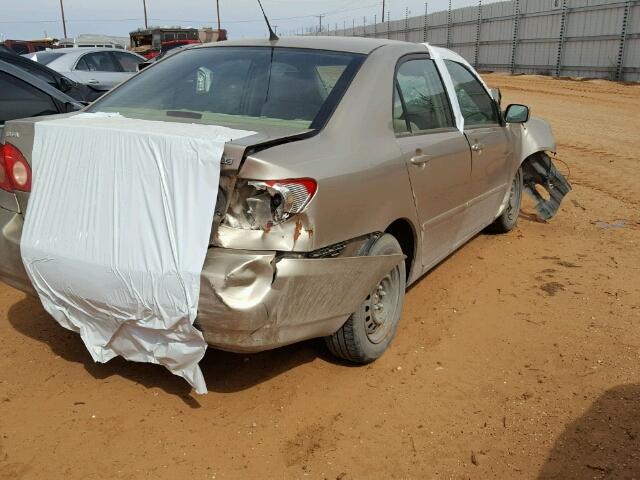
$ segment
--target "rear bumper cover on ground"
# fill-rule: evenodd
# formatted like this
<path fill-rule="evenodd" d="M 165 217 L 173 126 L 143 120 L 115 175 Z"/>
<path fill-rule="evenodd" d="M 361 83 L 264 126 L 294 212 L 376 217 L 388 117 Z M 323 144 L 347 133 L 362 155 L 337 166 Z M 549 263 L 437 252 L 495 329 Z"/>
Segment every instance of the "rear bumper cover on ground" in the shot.
<path fill-rule="evenodd" d="M 402 255 L 370 257 L 345 257 L 312 259 L 297 255 L 288 256 L 272 251 L 261 252 L 216 248 L 209 248 L 202 273 L 198 313 L 196 325 L 203 333 L 207 343 L 215 347 L 235 352 L 255 352 L 274 348 L 306 339 L 329 335 L 337 330 L 373 289 L 384 275 L 404 259 Z M 20 239 L 22 232 L 23 216 L 0 207 L 0 280 L 31 295 L 36 295 L 25 271 L 20 253 Z"/>

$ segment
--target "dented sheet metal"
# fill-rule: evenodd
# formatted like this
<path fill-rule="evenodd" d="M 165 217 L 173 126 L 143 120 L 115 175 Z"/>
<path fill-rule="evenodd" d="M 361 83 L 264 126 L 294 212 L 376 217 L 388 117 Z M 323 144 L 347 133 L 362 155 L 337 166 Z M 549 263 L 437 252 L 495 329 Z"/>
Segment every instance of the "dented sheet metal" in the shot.
<path fill-rule="evenodd" d="M 79 333 L 95 361 L 106 362 L 118 354 L 129 360 L 156 363 L 183 377 L 200 393 L 206 393 L 206 385 L 198 364 L 207 349 L 202 334 L 192 326 L 197 314 L 202 268 L 207 250 L 218 189 L 220 164 L 225 142 L 253 133 L 221 127 L 135 120 L 107 114 L 81 114 L 70 118 L 36 123 L 32 163 L 33 183 L 21 241 L 21 253 L 26 270 L 45 308 L 62 326 Z"/>
<path fill-rule="evenodd" d="M 232 252 L 225 249 L 211 248 L 203 270 L 198 324 L 208 343 L 227 350 L 253 352 L 276 347 L 304 339 L 325 336 L 334 333 L 365 299 L 371 292 L 383 276 L 405 259 L 403 255 L 347 257 L 312 259 L 287 257 L 276 260 L 274 252 Z"/>
<path fill-rule="evenodd" d="M 553 217 L 557 212 L 563 199 L 571 190 L 571 186 L 565 178 L 557 169 L 549 157 L 545 155 L 539 154 L 531 157 L 528 161 L 523 164 L 523 181 L 525 190 L 528 194 L 536 203 L 535 208 L 538 215 L 542 220 L 547 220 Z M 545 199 L 535 187 L 539 185 L 548 192 L 549 198 Z"/>

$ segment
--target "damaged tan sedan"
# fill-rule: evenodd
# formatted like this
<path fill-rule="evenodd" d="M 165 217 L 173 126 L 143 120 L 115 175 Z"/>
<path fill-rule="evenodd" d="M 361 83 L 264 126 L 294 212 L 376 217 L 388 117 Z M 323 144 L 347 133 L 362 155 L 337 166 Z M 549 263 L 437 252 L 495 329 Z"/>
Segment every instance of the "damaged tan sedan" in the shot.
<path fill-rule="evenodd" d="M 202 271 L 196 324 L 209 345 L 230 351 L 254 352 L 322 336 L 332 353 L 346 360 L 364 363 L 378 358 L 389 347 L 399 324 L 406 287 L 482 230 L 505 233 L 516 226 L 523 191 L 533 195 L 541 218 L 552 218 L 570 187 L 546 154 L 555 151 L 555 141 L 547 122 L 531 118 L 525 105 L 510 105 L 502 112 L 499 92 L 489 89 L 466 60 L 448 50 L 421 44 L 360 38 L 302 37 L 275 40 L 233 41 L 190 48 L 156 63 L 84 110 L 88 112 L 116 113 L 131 119 L 225 126 L 253 133 L 225 144 L 210 243 Z M 35 125 L 40 119 L 9 121 L 4 128 L 0 166 L 0 278 L 14 287 L 34 293 L 20 257 L 20 237 L 30 191 L 30 167 Z"/>

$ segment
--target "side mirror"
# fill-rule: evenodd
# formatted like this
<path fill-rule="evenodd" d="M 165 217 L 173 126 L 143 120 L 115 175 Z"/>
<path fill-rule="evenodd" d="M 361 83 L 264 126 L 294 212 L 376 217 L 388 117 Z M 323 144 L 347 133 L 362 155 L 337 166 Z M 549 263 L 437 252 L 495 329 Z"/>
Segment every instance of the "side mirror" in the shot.
<path fill-rule="evenodd" d="M 137 71 L 139 72 L 151 65 L 151 63 L 147 62 L 142 62 L 137 65 Z"/>
<path fill-rule="evenodd" d="M 530 110 L 528 106 L 517 104 L 510 104 L 505 111 L 505 121 L 508 123 L 521 124 L 525 123 L 529 120 L 530 114 Z"/>

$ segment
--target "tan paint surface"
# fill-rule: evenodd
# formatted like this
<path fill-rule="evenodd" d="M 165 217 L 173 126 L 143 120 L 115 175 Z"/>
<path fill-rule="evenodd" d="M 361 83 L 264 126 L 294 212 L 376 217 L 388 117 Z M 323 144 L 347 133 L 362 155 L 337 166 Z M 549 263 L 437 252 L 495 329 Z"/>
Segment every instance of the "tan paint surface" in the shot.
<path fill-rule="evenodd" d="M 212 393 L 205 397 L 191 396 L 184 383 L 160 367 L 116 361 L 95 366 L 78 337 L 57 326 L 36 301 L 4 285 L 0 292 L 0 479 L 276 478 L 468 478 L 535 479 L 545 467 L 543 478 L 603 478 L 620 478 L 640 471 L 638 451 L 640 380 L 640 176 L 638 126 L 640 88 L 599 81 L 577 82 L 534 77 L 486 76 L 489 85 L 503 87 L 504 101 L 529 103 L 535 115 L 550 119 L 558 140 L 558 156 L 569 164 L 574 189 L 550 224 L 529 221 L 530 208 L 522 215 L 518 229 L 508 236 L 479 236 L 409 290 L 399 334 L 388 354 L 369 367 L 351 368 L 332 362 L 321 345 L 310 342 L 252 356 L 210 351 L 201 365 Z"/>

